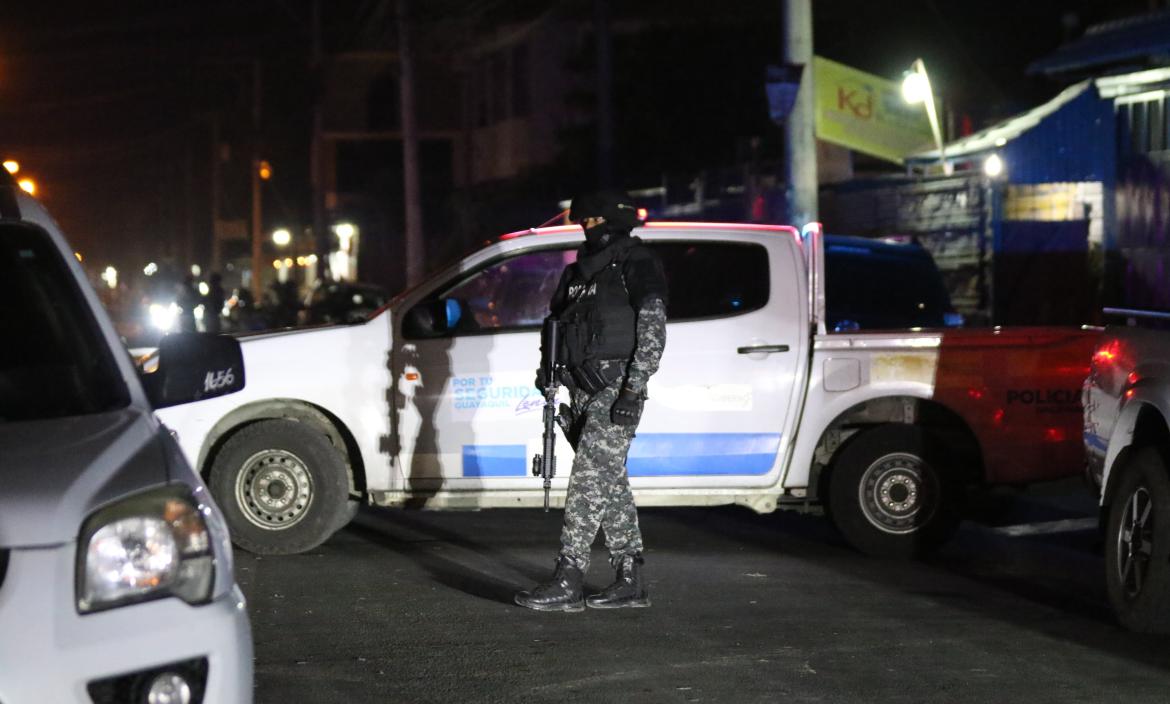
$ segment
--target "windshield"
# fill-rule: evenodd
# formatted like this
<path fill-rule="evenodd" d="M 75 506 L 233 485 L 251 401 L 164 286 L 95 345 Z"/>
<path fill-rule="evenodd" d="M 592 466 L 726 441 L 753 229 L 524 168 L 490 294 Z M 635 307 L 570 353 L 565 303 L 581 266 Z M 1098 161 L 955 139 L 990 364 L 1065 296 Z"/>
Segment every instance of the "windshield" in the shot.
<path fill-rule="evenodd" d="M 129 394 L 77 284 L 47 234 L 34 227 L 13 223 L 0 225 L 0 422 L 45 419 L 99 413 L 128 405 Z"/>

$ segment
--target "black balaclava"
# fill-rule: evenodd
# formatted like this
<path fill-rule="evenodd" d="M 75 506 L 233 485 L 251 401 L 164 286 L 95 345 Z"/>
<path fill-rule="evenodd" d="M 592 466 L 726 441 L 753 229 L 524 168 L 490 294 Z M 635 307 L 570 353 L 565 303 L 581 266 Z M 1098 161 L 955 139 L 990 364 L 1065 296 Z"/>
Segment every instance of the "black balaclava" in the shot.
<path fill-rule="evenodd" d="M 616 226 L 606 221 L 591 228 L 586 228 L 582 225 L 585 234 L 586 242 L 585 247 L 588 252 L 593 253 L 599 252 L 614 242 L 630 235 L 630 229 Z"/>

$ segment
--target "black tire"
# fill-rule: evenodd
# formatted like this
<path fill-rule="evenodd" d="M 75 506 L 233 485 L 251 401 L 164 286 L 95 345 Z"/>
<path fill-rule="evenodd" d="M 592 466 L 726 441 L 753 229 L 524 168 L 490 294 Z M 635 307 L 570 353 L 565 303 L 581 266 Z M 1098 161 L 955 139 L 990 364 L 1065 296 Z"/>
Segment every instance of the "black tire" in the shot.
<path fill-rule="evenodd" d="M 343 525 L 347 516 L 349 483 L 343 458 L 324 433 L 305 423 L 288 420 L 266 420 L 243 427 L 226 441 L 216 456 L 210 471 L 208 484 L 212 493 L 225 515 L 234 545 L 248 551 L 265 555 L 280 555 L 304 552 L 321 544 Z"/>
<path fill-rule="evenodd" d="M 1117 470 L 1121 472 L 1109 507 L 1105 539 L 1105 562 L 1107 591 L 1111 604 L 1120 623 L 1128 630 L 1151 633 L 1170 633 L 1170 482 L 1165 461 L 1155 448 L 1145 447 L 1135 452 L 1132 458 Z"/>
<path fill-rule="evenodd" d="M 863 431 L 850 440 L 835 460 L 828 476 L 828 515 L 846 540 L 859 551 L 876 557 L 906 559 L 927 554 L 951 538 L 960 523 L 961 488 L 947 468 L 946 455 L 929 433 L 920 427 L 904 424 L 887 424 Z"/>

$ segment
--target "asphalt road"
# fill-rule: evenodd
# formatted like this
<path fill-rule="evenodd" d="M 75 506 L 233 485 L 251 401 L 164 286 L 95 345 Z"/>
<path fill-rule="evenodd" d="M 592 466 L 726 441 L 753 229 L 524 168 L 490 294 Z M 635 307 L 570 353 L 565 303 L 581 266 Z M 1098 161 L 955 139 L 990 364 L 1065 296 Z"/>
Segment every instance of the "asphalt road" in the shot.
<path fill-rule="evenodd" d="M 785 513 L 761 516 L 742 508 L 642 510 L 653 608 L 564 614 L 532 612 L 512 605 L 513 592 L 549 575 L 557 546 L 560 514 L 526 510 L 445 513 L 364 510 L 355 523 L 311 554 L 265 559 L 237 551 L 237 575 L 248 597 L 256 645 L 256 702 L 1097 702 L 1166 702 L 1170 685 L 1170 638 L 1129 634 L 1114 626 L 1105 603 L 1100 552 L 1083 488 L 1068 484 L 1038 493 L 981 502 L 980 521 L 966 522 L 957 538 L 927 563 L 894 563 L 866 558 L 848 549 L 823 518 Z M 612 578 L 602 552 L 596 548 L 587 585 L 602 588 Z"/>

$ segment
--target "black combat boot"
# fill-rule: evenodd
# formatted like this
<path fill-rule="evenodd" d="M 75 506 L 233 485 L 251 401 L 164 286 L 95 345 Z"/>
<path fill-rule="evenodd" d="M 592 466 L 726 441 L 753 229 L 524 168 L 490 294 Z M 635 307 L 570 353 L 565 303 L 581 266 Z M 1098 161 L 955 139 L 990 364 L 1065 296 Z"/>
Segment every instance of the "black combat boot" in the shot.
<path fill-rule="evenodd" d="M 556 611 L 579 612 L 584 610 L 583 588 L 584 574 L 580 564 L 570 557 L 561 554 L 558 558 L 553 578 L 548 582 L 539 585 L 530 591 L 522 591 L 516 594 L 515 601 L 519 606 L 542 611 Z"/>
<path fill-rule="evenodd" d="M 622 556 L 616 567 L 617 575 L 615 582 L 599 593 L 586 598 L 586 604 L 592 608 L 605 608 L 650 607 L 650 601 L 642 577 L 643 558 L 640 553 Z"/>

